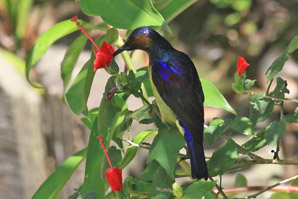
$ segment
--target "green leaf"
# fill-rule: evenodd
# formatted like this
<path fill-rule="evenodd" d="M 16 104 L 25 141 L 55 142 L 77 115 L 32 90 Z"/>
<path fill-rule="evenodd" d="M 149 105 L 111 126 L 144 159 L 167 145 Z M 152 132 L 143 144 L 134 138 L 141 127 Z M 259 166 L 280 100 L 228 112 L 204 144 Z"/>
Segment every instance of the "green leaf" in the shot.
<path fill-rule="evenodd" d="M 273 193 L 270 197 L 269 199 L 296 199 L 298 198 L 298 194 L 297 193 L 293 193 L 279 192 L 275 192 L 277 193 Z"/>
<path fill-rule="evenodd" d="M 137 179 L 131 176 L 130 176 L 126 178 L 123 184 L 123 189 L 126 193 L 135 194 L 149 193 L 152 188 L 152 184 L 141 180 L 137 180 Z"/>
<path fill-rule="evenodd" d="M 202 84 L 202 88 L 205 96 L 205 100 L 204 105 L 214 107 L 221 108 L 236 115 L 237 114 L 235 110 L 233 109 L 220 92 L 211 82 L 203 78 L 200 78 L 200 80 Z"/>
<path fill-rule="evenodd" d="M 46 52 L 49 47 L 56 41 L 61 38 L 73 32 L 78 30 L 77 24 L 69 20 L 65 20 L 51 27 L 51 28 L 38 38 L 33 47 L 30 51 L 27 58 L 26 63 L 26 77 L 30 83 L 29 77 L 29 73 L 32 68 L 37 62 Z M 77 20 L 82 24 L 84 24 L 82 20 Z"/>
<path fill-rule="evenodd" d="M 193 198 L 199 199 L 203 198 L 203 197 L 211 192 L 216 183 L 215 181 L 204 181 L 200 180 L 193 183 L 184 191 L 184 196 L 181 198 L 184 199 L 195 199 Z M 215 197 L 216 199 L 216 196 Z"/>
<path fill-rule="evenodd" d="M 17 13 L 16 22 L 16 28 L 15 33 L 16 37 L 18 40 L 18 42 L 22 41 L 24 37 L 26 32 L 27 24 L 28 15 L 33 4 L 33 0 L 22 0 L 15 3 L 17 4 L 16 8 L 17 10 L 16 15 Z"/>
<path fill-rule="evenodd" d="M 298 49 L 298 36 L 297 36 L 293 38 L 287 48 L 287 52 L 289 53 L 293 53 L 294 51 Z"/>
<path fill-rule="evenodd" d="M 276 98 L 280 98 L 280 99 L 284 98 L 285 94 L 285 93 L 289 93 L 289 90 L 287 88 L 287 81 L 282 79 L 283 78 L 278 77 L 277 80 L 277 84 L 274 90 L 272 92 L 271 91 L 269 95 Z"/>
<path fill-rule="evenodd" d="M 283 117 L 283 121 L 290 123 L 298 123 L 298 107 L 297 107 L 288 114 Z"/>
<path fill-rule="evenodd" d="M 122 160 L 121 165 L 120 163 L 120 168 L 124 168 L 132 161 L 135 156 L 137 152 L 138 148 L 137 146 L 130 146 L 132 147 L 128 148 L 123 159 Z M 148 130 L 140 133 L 131 141 L 136 144 L 142 144 L 140 143 L 144 142 L 151 137 L 156 135 L 157 133 L 156 131 L 152 130 Z"/>
<path fill-rule="evenodd" d="M 79 115 L 83 112 L 88 110 L 87 106 L 87 102 L 89 95 L 91 87 L 91 83 L 92 83 L 94 77 L 93 66 L 92 62 L 90 60 L 85 63 L 85 64 L 81 70 L 76 77 L 68 91 L 67 91 L 65 95 L 66 101 L 67 101 L 69 106 L 75 114 Z"/>
<path fill-rule="evenodd" d="M 271 65 L 266 72 L 265 75 L 267 79 L 267 81 L 269 81 L 273 80 L 274 76 L 279 73 L 282 69 L 285 63 L 290 57 L 287 52 L 285 52 L 277 58 Z"/>
<path fill-rule="evenodd" d="M 159 165 L 153 174 L 153 178 L 152 179 L 153 185 L 151 190 L 149 193 L 149 199 L 151 195 L 152 196 L 158 196 L 154 198 L 170 198 L 168 197 L 172 194 L 168 192 L 163 191 L 171 189 L 172 185 L 174 181 L 174 178 L 172 177 L 168 173 L 162 166 L 157 163 Z"/>
<path fill-rule="evenodd" d="M 270 113 L 272 112 L 274 107 L 274 103 L 272 99 L 264 98 L 263 99 L 263 94 L 259 95 L 255 95 L 250 97 L 249 99 L 251 103 L 250 110 L 250 118 L 251 122 L 255 125 L 260 122 L 262 122 L 269 117 Z"/>
<path fill-rule="evenodd" d="M 265 138 L 265 131 L 263 131 L 257 134 L 251 139 L 241 146 L 243 147 L 243 148 L 252 152 L 254 152 L 264 147 L 265 145 L 266 147 L 267 142 Z"/>
<path fill-rule="evenodd" d="M 250 0 L 239 0 L 241 1 L 237 0 L 239 1 L 235 0 L 237 1 L 232 1 L 232 4 L 231 5 L 234 10 L 239 11 L 239 12 L 247 9 L 251 7 L 252 1 Z"/>
<path fill-rule="evenodd" d="M 253 123 L 246 117 L 242 117 L 238 116 L 234 119 L 232 119 L 228 118 L 225 122 L 225 125 L 231 128 L 239 133 L 246 135 L 252 135 L 253 133 Z"/>
<path fill-rule="evenodd" d="M 271 147 L 275 146 L 279 141 L 286 128 L 286 123 L 284 121 L 276 122 L 276 121 L 272 123 L 266 128 L 265 135 L 265 137 L 268 145 Z"/>
<path fill-rule="evenodd" d="M 149 155 L 147 162 L 148 163 L 154 160 L 158 161 L 160 164 L 172 178 L 174 178 L 174 174 L 176 167 L 176 162 L 178 155 L 179 151 L 185 144 L 184 138 L 176 127 L 173 127 L 168 129 L 166 128 L 159 129 L 158 135 L 155 138 L 150 148 Z"/>
<path fill-rule="evenodd" d="M 173 191 L 173 195 L 179 198 L 181 198 L 183 195 L 183 190 L 182 186 L 176 183 L 175 182 L 172 186 Z"/>
<path fill-rule="evenodd" d="M 87 40 L 87 39 L 86 35 L 82 34 L 72 42 L 72 43 L 69 47 L 61 63 L 61 75 L 64 85 L 64 91 L 65 91 L 71 78 L 73 69 L 79 57 L 79 55 L 83 49 Z"/>
<path fill-rule="evenodd" d="M 96 198 L 99 199 L 104 198 L 105 188 L 104 190 L 105 179 L 103 179 L 102 174 L 106 171 L 102 171 L 104 162 L 105 156 L 102 149 L 99 144 L 98 139 L 95 138 L 100 134 L 104 135 L 103 136 L 103 140 L 107 149 L 114 134 L 116 129 L 119 124 L 119 120 L 123 119 L 121 116 L 123 111 L 127 111 L 126 101 L 128 96 L 121 93 L 115 95 L 110 101 L 104 97 L 101 102 L 98 114 L 97 119 L 94 123 L 90 136 L 88 145 L 88 149 L 86 161 L 85 177 L 84 182 L 82 189 L 82 193 L 84 194 L 88 192 L 96 192 Z M 113 87 L 115 77 L 111 77 L 106 85 L 105 92 L 109 91 Z"/>
<path fill-rule="evenodd" d="M 87 150 L 85 149 L 84 149 L 80 151 L 69 157 L 53 172 L 39 188 L 35 193 L 32 198 L 34 199 L 47 198 L 56 198 L 60 195 L 59 194 L 76 169 L 85 158 Z"/>
<path fill-rule="evenodd" d="M 155 9 L 152 4 L 151 0 L 112 0 L 108 1 L 104 0 L 81 0 L 81 7 L 84 13 L 90 16 L 101 16 L 104 21 L 109 24 L 117 28 L 124 29 L 134 29 L 141 26 L 162 26 L 168 28 L 162 17 Z"/>
<path fill-rule="evenodd" d="M 240 174 L 237 174 L 234 185 L 234 187 L 246 187 L 247 185 L 247 180 L 245 176 L 239 173 Z"/>
<path fill-rule="evenodd" d="M 153 120 L 150 113 L 152 109 L 152 107 L 148 105 L 145 105 L 140 108 L 134 111 L 131 115 L 132 118 L 137 121 L 141 123 L 146 124 L 152 123 Z"/>
<path fill-rule="evenodd" d="M 118 30 L 115 28 L 111 28 L 107 30 L 106 39 L 105 39 L 107 43 L 112 44 L 113 44 L 117 41 L 119 36 L 118 34 Z"/>
<path fill-rule="evenodd" d="M 245 79 L 243 86 L 246 91 L 250 90 L 254 85 L 256 81 L 257 80 Z"/>
<path fill-rule="evenodd" d="M 244 87 L 244 83 L 246 78 L 246 74 L 245 73 L 240 76 L 239 76 L 238 72 L 235 72 L 234 75 L 234 79 L 235 83 L 232 84 L 232 87 L 234 91 L 238 94 L 245 94 L 246 92 Z"/>
<path fill-rule="evenodd" d="M 67 92 L 66 91 L 65 97 L 68 104 L 74 113 L 78 115 L 82 113 L 83 112 L 88 110 L 87 106 L 87 102 L 90 92 L 91 87 L 95 73 L 93 64 L 95 57 L 94 53 L 92 53 L 91 52 L 91 57 L 85 64 L 75 79 Z M 97 39 L 96 43 L 100 46 L 102 45 L 103 41 L 105 41 L 106 37 L 104 34 L 103 36 Z M 93 46 L 92 51 L 93 52 L 94 47 Z"/>
<path fill-rule="evenodd" d="M 167 6 L 160 11 L 161 14 L 164 18 L 167 23 L 171 21 L 177 16 L 185 10 L 196 2 L 198 1 L 196 0 L 172 0 L 171 2 L 167 4 Z"/>
<path fill-rule="evenodd" d="M 88 111 L 88 115 L 84 117 L 81 119 L 84 124 L 91 130 L 95 120 L 96 120 L 98 114 L 99 108 L 93 108 L 92 110 Z"/>
<path fill-rule="evenodd" d="M 236 145 L 234 141 L 230 138 L 226 144 L 222 147 L 220 148 L 215 151 L 210 159 L 207 164 L 208 164 L 209 175 L 214 176 L 219 175 L 223 175 L 228 169 L 232 167 L 234 163 L 238 156 L 237 146 Z"/>
<path fill-rule="evenodd" d="M 208 127 L 204 129 L 204 137 L 208 143 L 211 148 L 216 139 L 220 136 L 222 132 L 222 128 L 220 127 L 224 124 L 224 120 L 223 120 L 219 118 L 213 118 L 211 122 Z"/>

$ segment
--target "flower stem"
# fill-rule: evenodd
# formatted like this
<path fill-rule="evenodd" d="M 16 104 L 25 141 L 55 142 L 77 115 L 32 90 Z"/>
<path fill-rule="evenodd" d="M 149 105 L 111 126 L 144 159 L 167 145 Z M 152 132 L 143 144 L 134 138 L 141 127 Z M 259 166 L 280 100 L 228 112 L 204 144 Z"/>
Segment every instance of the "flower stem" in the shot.
<path fill-rule="evenodd" d="M 77 25 L 81 30 L 88 38 L 98 50 L 100 49 L 93 39 L 91 37 L 82 26 L 77 20 L 79 18 L 76 16 L 74 17 L 72 17 L 71 21 L 75 22 Z"/>
<path fill-rule="evenodd" d="M 112 168 L 113 168 L 112 164 L 109 157 L 106 148 L 105 150 L 105 146 L 102 139 L 102 135 L 100 135 L 97 137 L 100 141 L 101 147 L 102 147 L 108 161 L 111 169 Z"/>

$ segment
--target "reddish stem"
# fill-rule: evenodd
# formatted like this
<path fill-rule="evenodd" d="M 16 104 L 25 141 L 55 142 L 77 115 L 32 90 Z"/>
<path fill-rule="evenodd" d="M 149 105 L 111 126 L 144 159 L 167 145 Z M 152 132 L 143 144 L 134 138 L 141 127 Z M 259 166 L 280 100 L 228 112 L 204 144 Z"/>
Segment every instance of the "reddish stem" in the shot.
<path fill-rule="evenodd" d="M 252 187 L 241 187 L 227 188 L 223 189 L 224 193 L 233 193 L 246 192 L 250 192 L 263 190 L 267 188 L 266 186 L 254 186 Z M 298 186 L 280 185 L 275 187 L 271 189 L 269 190 L 271 191 L 288 192 L 294 193 L 298 193 Z M 216 195 L 218 192 L 218 190 L 217 189 L 213 189 L 213 191 Z"/>
<path fill-rule="evenodd" d="M 104 143 L 102 139 L 102 135 L 97 136 L 99 137 L 95 137 L 98 138 L 100 141 L 101 147 L 102 147 L 108 161 L 111 168 L 113 168 L 112 164 L 109 157 L 107 153 L 107 149 L 106 151 Z"/>
<path fill-rule="evenodd" d="M 100 48 L 98 46 L 90 36 L 85 30 L 79 22 L 77 21 L 78 17 L 76 16 L 74 17 L 72 17 L 71 21 L 75 22 L 77 25 L 81 30 L 89 39 L 99 51 Z"/>

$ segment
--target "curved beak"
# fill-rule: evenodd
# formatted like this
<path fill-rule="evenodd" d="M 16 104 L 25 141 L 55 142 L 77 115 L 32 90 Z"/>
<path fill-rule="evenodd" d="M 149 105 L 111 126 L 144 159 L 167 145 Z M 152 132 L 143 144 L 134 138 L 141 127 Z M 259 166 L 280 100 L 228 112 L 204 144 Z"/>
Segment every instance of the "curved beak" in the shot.
<path fill-rule="evenodd" d="M 129 47 L 125 44 L 122 46 L 113 53 L 113 57 L 114 57 L 126 50 L 129 50 Z"/>

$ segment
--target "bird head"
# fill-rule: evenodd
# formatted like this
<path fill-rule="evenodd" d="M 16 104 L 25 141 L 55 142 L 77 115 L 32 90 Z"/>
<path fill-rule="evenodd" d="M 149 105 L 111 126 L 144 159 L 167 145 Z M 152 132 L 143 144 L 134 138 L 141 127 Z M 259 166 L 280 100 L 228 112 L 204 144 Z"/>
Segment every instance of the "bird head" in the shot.
<path fill-rule="evenodd" d="M 153 48 L 154 43 L 153 40 L 153 36 L 154 36 L 156 32 L 152 29 L 151 28 L 146 26 L 142 26 L 134 30 L 130 35 L 124 45 L 119 48 L 113 55 L 114 57 L 122 52 L 126 50 L 128 51 L 138 49 L 148 51 L 152 48 Z"/>

